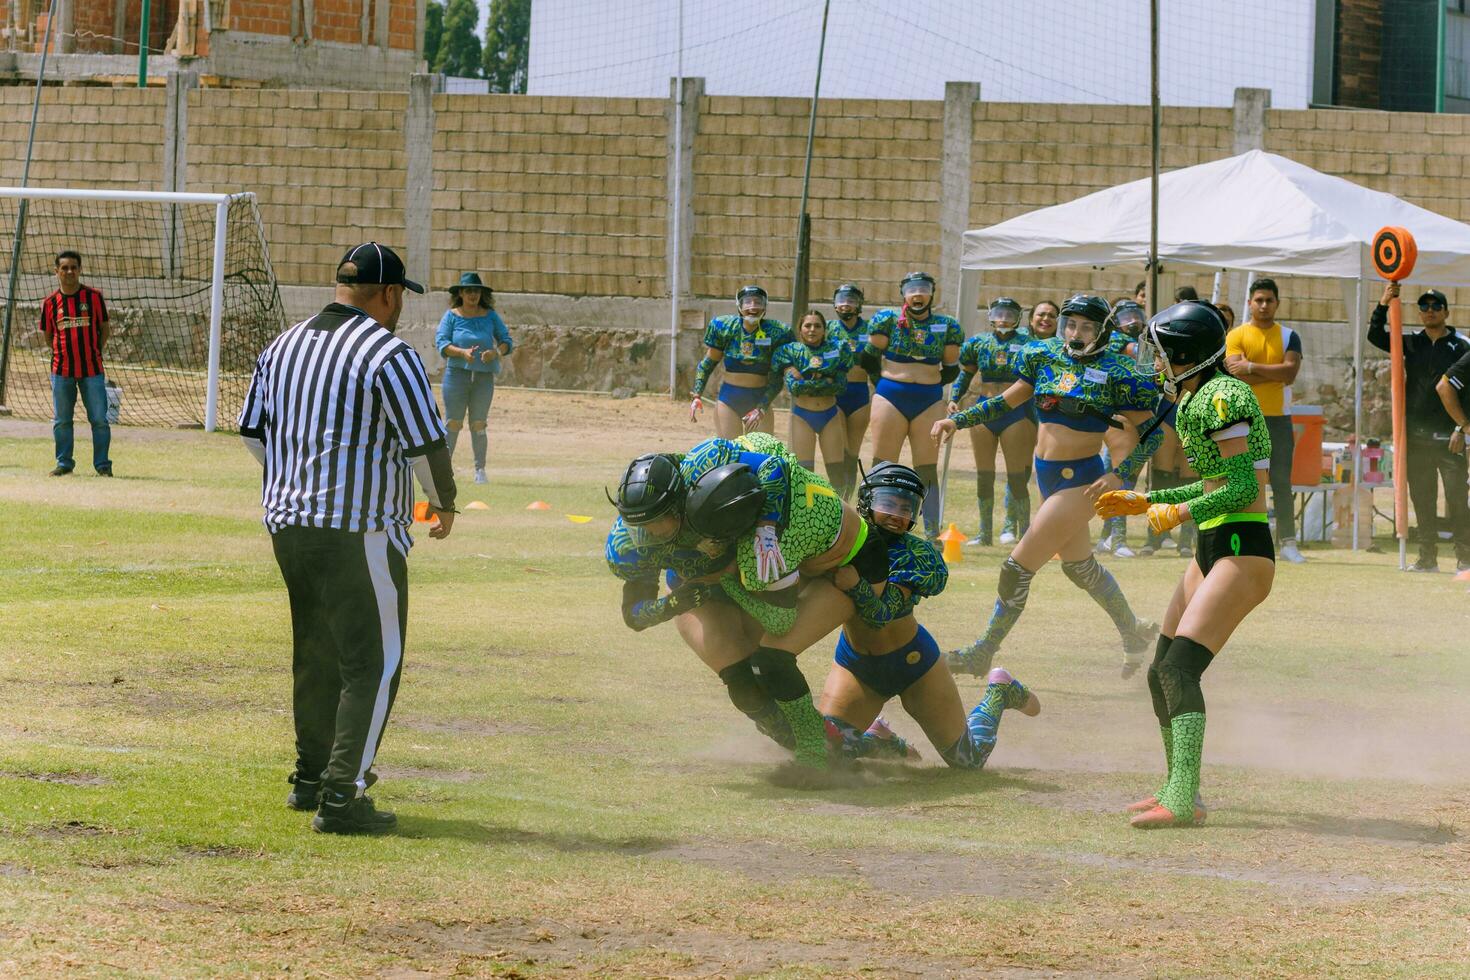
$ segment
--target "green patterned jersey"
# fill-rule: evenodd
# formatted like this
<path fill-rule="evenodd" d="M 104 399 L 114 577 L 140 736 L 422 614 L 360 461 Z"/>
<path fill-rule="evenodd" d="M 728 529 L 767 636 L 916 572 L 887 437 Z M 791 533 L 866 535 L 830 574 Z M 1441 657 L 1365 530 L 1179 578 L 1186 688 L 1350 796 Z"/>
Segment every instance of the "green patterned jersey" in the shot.
<path fill-rule="evenodd" d="M 1202 479 L 1186 486 L 1151 492 L 1147 499 L 1157 503 L 1189 503 L 1191 518 L 1202 527 L 1214 519 L 1240 510 L 1255 501 L 1260 490 L 1255 471 L 1269 468 L 1271 440 L 1257 398 L 1249 385 L 1219 370 L 1195 391 L 1180 394 L 1174 423 L 1187 457 Z M 1242 437 L 1247 438 L 1247 453 L 1226 459 L 1221 456 L 1217 440 Z M 1208 494 L 1203 491 L 1203 480 L 1224 480 L 1225 484 Z"/>
<path fill-rule="evenodd" d="M 883 355 L 886 359 L 901 363 L 921 363 L 938 365 L 942 362 L 944 347 L 951 345 L 960 346 L 965 338 L 960 324 L 952 317 L 931 313 L 923 323 L 911 322 L 900 310 L 882 309 L 871 319 L 869 326 L 870 336 L 888 336 L 889 343 Z"/>
<path fill-rule="evenodd" d="M 834 396 L 843 392 L 846 386 L 846 376 L 853 364 L 853 355 L 850 351 L 846 334 L 829 332 L 827 338 L 815 349 L 800 341 L 787 344 L 778 350 L 771 361 L 773 371 L 784 375 L 784 383 L 793 396 Z M 796 377 L 785 373 L 789 367 L 797 372 Z"/>
<path fill-rule="evenodd" d="M 706 329 L 703 340 L 704 346 L 723 351 L 723 362 L 726 372 L 762 375 L 769 374 L 773 354 L 795 338 L 788 327 L 783 321 L 763 319 L 755 331 L 747 331 L 739 314 L 712 318 Z"/>
<path fill-rule="evenodd" d="M 701 476 L 719 467 L 736 462 L 745 463 L 755 474 L 767 492 L 765 508 L 759 520 L 779 525 L 786 522 L 790 489 L 790 468 L 797 463 L 785 446 L 773 437 L 763 433 L 754 433 L 735 440 L 712 438 L 698 444 L 682 457 L 679 470 L 686 486 L 692 488 Z M 759 436 L 770 441 L 752 440 L 752 436 Z"/>

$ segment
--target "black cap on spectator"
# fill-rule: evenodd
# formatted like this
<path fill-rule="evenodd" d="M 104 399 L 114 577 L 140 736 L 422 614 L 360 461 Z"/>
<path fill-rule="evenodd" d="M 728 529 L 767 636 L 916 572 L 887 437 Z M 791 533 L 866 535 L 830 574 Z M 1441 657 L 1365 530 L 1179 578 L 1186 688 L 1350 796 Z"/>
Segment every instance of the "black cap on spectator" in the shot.
<path fill-rule="evenodd" d="M 392 249 L 375 242 L 368 242 L 350 249 L 339 263 L 336 278 L 337 283 L 365 285 L 380 285 L 399 284 L 412 291 L 422 294 L 426 291 L 422 285 L 406 278 L 404 264 Z M 350 263 L 355 267 L 355 271 L 346 272 L 342 269 Z"/>
<path fill-rule="evenodd" d="M 1430 289 L 1421 294 L 1416 303 L 1423 304 L 1428 301 L 1434 301 L 1443 305 L 1447 310 L 1449 305 L 1445 294 L 1438 290 L 1434 289 Z"/>

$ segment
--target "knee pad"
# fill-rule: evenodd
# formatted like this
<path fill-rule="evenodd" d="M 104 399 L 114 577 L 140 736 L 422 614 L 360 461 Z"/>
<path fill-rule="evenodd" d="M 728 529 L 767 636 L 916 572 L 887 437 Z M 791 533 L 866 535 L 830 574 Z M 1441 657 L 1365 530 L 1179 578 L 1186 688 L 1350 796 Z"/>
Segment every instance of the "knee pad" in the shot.
<path fill-rule="evenodd" d="M 1009 556 L 1002 565 L 997 589 L 1000 600 L 1010 607 L 1023 609 L 1029 596 L 1029 589 L 1035 573 L 1026 569 Z"/>
<path fill-rule="evenodd" d="M 759 713 L 770 704 L 770 698 L 762 689 L 752 669 L 752 659 L 748 658 L 719 670 L 718 675 L 727 688 L 727 693 L 732 704 L 743 713 L 749 716 Z"/>
<path fill-rule="evenodd" d="M 1084 590 L 1090 592 L 1094 590 L 1101 581 L 1105 572 L 1093 556 L 1089 555 L 1086 559 L 1079 561 L 1062 561 L 1062 568 L 1064 575 L 1073 583 Z"/>
<path fill-rule="evenodd" d="M 1022 472 L 1008 472 L 1006 478 L 1007 487 L 1013 497 L 1019 498 L 1027 495 L 1029 492 L 1030 468 Z"/>
<path fill-rule="evenodd" d="M 1156 717 L 1161 726 L 1168 726 L 1170 718 L 1167 701 L 1161 682 L 1159 669 L 1174 639 L 1161 633 L 1157 639 L 1155 656 L 1147 671 L 1147 681 Z"/>
<path fill-rule="evenodd" d="M 966 731 L 954 744 L 940 752 L 941 757 L 948 766 L 952 768 L 973 770 L 983 768 L 994 746 L 978 744 L 970 732 Z"/>
<path fill-rule="evenodd" d="M 749 659 L 749 663 L 762 691 L 768 696 L 778 701 L 791 701 L 810 694 L 810 688 L 796 661 L 796 656 L 789 652 L 765 646 L 759 646 Z"/>
<path fill-rule="evenodd" d="M 1205 713 L 1205 706 L 1200 681 L 1214 654 L 1202 645 L 1186 637 L 1175 636 L 1157 669 L 1160 684 L 1167 706 L 1168 715 L 1170 719 L 1186 713 Z"/>
<path fill-rule="evenodd" d="M 993 470 L 983 470 L 977 472 L 977 498 L 981 500 L 993 500 L 994 494 L 994 485 L 996 474 Z"/>

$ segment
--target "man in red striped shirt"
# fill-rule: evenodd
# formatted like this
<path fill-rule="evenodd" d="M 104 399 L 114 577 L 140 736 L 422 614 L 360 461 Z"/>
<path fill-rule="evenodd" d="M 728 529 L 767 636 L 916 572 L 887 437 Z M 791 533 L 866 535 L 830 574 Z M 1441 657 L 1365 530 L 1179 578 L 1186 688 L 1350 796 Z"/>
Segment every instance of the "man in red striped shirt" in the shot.
<path fill-rule="evenodd" d="M 79 392 L 92 430 L 94 468 L 100 476 L 113 476 L 109 455 L 110 433 L 102 352 L 111 330 L 102 293 L 81 283 L 81 255 L 68 249 L 58 254 L 54 266 L 60 289 L 42 301 L 40 328 L 47 336 L 52 350 L 51 376 L 54 414 L 53 427 L 57 464 L 51 476 L 69 475 L 75 467 L 73 456 L 73 415 Z"/>

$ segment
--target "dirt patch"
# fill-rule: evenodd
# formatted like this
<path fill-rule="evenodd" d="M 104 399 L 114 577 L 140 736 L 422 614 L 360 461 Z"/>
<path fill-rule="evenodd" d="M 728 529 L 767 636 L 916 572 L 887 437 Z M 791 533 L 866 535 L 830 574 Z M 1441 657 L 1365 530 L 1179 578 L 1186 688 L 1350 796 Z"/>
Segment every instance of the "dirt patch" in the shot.
<path fill-rule="evenodd" d="M 1066 789 L 1026 792 L 1017 796 L 1019 802 L 1051 809 L 1072 812 L 1125 815 L 1126 807 L 1135 800 L 1123 792 L 1098 789 Z"/>
<path fill-rule="evenodd" d="M 487 774 L 468 770 L 446 770 L 405 766 L 375 766 L 375 770 L 380 777 L 387 779 L 420 779 L 456 783 L 468 783 L 487 778 Z"/>
<path fill-rule="evenodd" d="M 45 839 L 61 839 L 118 835 L 125 833 L 117 829 L 74 820 L 32 827 L 29 832 L 33 836 Z"/>
<path fill-rule="evenodd" d="M 1430 890 L 1426 887 L 1377 880 L 1359 875 L 1321 873 L 1275 865 L 1258 867 L 1221 865 L 1217 866 L 1203 866 L 1161 860 L 1120 857 L 1080 852 L 1059 852 L 1052 855 L 1053 859 L 1098 868 L 1239 882 L 1268 886 L 1274 890 L 1311 893 L 1315 896 L 1338 900 L 1350 900 L 1366 896 L 1414 894 Z"/>
<path fill-rule="evenodd" d="M 102 786 L 111 784 L 112 780 L 96 774 L 44 772 L 16 772 L 0 771 L 0 777 L 4 777 L 31 780 L 40 782 L 76 786 Z"/>
<path fill-rule="evenodd" d="M 801 878 L 842 878 L 862 881 L 875 890 L 924 899 L 972 896 L 1012 899 L 1041 899 L 1050 895 L 1062 879 L 1056 869 L 1021 866 L 1012 861 L 1002 863 L 982 854 L 940 854 L 924 852 L 805 852 L 756 842 L 740 845 L 717 842 L 689 842 L 650 852 L 645 857 L 699 864 L 737 872 L 763 881 L 788 881 Z"/>
<path fill-rule="evenodd" d="M 251 849 L 230 845 L 193 845 L 181 848 L 181 853 L 187 857 L 209 859 L 221 858 L 232 859 L 261 859 L 267 856 L 263 849 Z"/>
<path fill-rule="evenodd" d="M 28 876 L 32 874 L 31 870 L 21 865 L 10 863 L 0 862 L 0 878 L 16 878 Z"/>
<path fill-rule="evenodd" d="M 1070 975 L 1056 970 L 1035 970 L 990 965 L 978 960 L 942 956 L 902 957 L 872 942 L 844 939 L 826 943 L 805 943 L 773 937 L 740 935 L 699 928 L 646 930 L 610 925 L 582 925 L 547 919 L 508 919 L 487 923 L 443 923 L 419 922 L 397 927 L 398 939 L 418 946 L 423 952 L 458 955 L 460 971 L 476 972 L 491 963 L 497 976 L 516 977 L 537 974 L 547 968 L 589 968 L 594 957 L 626 961 L 629 954 L 641 952 L 660 957 L 657 973 L 662 976 L 741 976 L 772 973 L 793 967 L 845 975 L 875 975 L 889 977 L 1001 977 L 1009 980 Z M 633 966 L 615 968 L 602 965 L 599 975 L 633 975 Z"/>
<path fill-rule="evenodd" d="M 449 719 L 394 718 L 392 725 L 414 731 L 437 734 L 492 736 L 540 734 L 544 730 L 537 726 L 525 723 L 482 721 L 470 719 Z"/>

